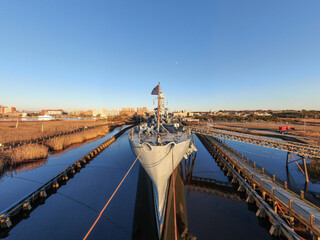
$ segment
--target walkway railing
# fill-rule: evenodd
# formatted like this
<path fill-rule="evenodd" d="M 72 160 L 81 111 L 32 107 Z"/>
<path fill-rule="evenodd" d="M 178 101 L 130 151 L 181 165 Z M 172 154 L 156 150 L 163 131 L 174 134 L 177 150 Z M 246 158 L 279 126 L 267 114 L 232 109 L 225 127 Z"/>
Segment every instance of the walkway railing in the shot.
<path fill-rule="evenodd" d="M 284 151 L 293 153 L 299 156 L 304 157 L 320 158 L 320 147 L 302 143 L 290 142 L 285 141 L 273 138 L 264 137 L 251 135 L 228 131 L 216 129 L 211 127 L 193 126 L 188 126 L 192 132 L 216 137 L 234 141 L 242 142 L 255 145 Z"/>
<path fill-rule="evenodd" d="M 239 187 L 238 190 L 246 192 L 247 196 L 247 202 L 255 202 L 259 209 L 257 215 L 265 216 L 267 212 L 274 217 L 274 213 L 278 212 L 286 219 L 290 219 L 290 223 L 294 224 L 293 217 L 301 223 L 316 237 L 320 237 L 320 209 L 316 206 L 304 199 L 303 190 L 299 196 L 284 186 L 278 184 L 274 178 L 270 178 L 249 164 L 246 159 L 242 158 L 220 141 L 212 137 L 204 137 L 200 135 L 200 139 L 222 168 L 222 170 L 227 171 L 227 176 L 231 177 L 233 183 L 238 183 Z M 275 229 L 281 227 L 287 237 L 291 234 L 286 226 L 282 225 L 284 223 L 278 223 L 281 225 L 274 226 Z M 273 207 L 272 212 L 270 209 L 270 205 L 266 206 L 261 200 L 270 200 Z M 257 195 L 257 193 L 261 197 L 260 201 Z"/>

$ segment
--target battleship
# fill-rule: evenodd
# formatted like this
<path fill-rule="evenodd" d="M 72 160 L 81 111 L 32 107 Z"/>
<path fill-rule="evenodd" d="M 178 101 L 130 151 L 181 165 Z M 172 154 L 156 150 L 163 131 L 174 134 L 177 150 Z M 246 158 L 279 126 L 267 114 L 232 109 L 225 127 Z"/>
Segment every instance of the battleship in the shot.
<path fill-rule="evenodd" d="M 172 115 L 168 113 L 168 109 L 164 105 L 164 95 L 159 83 L 153 90 L 151 94 L 153 95 L 157 95 L 158 105 L 154 115 L 150 117 L 147 121 L 131 129 L 129 133 L 129 140 L 131 148 L 152 181 L 153 189 L 153 196 L 156 220 L 159 239 L 161 239 L 163 229 L 168 192 L 168 185 L 170 177 L 174 170 L 179 164 L 183 158 L 187 158 L 196 149 L 191 139 L 191 132 L 183 126 L 180 122 L 175 120 Z"/>

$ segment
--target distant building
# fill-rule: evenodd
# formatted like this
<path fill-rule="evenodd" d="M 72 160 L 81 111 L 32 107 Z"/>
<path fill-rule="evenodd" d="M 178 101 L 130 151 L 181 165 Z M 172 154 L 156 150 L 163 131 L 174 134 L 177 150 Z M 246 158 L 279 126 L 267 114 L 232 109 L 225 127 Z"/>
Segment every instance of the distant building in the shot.
<path fill-rule="evenodd" d="M 144 115 L 149 113 L 149 110 L 145 107 L 138 107 L 137 110 L 137 115 Z"/>
<path fill-rule="evenodd" d="M 63 114 L 63 110 L 61 109 L 57 109 L 59 110 L 43 110 L 41 111 L 41 115 L 61 115 Z"/>
<path fill-rule="evenodd" d="M 190 112 L 187 111 L 189 110 L 185 110 L 183 111 L 173 112 L 173 116 L 176 117 L 191 117 L 195 114 L 194 113 Z"/>
<path fill-rule="evenodd" d="M 84 111 L 83 114 L 87 116 L 93 116 L 93 111 L 91 110 L 86 110 L 88 111 Z"/>
<path fill-rule="evenodd" d="M 16 108 L 14 107 L 1 106 L 0 112 L 1 114 L 12 113 L 16 112 Z"/>
<path fill-rule="evenodd" d="M 112 116 L 117 116 L 119 115 L 119 111 L 118 110 L 110 109 L 112 110 L 104 109 L 94 109 L 93 112 L 93 116 L 95 116 L 95 117 L 99 115 L 99 116 L 103 117 Z"/>
<path fill-rule="evenodd" d="M 134 108 L 122 108 L 120 112 L 120 115 L 134 116 L 135 114 L 136 113 Z"/>
<path fill-rule="evenodd" d="M 118 110 L 110 109 L 112 110 L 107 110 L 106 115 L 107 116 L 118 116 L 119 115 L 119 111 Z"/>
<path fill-rule="evenodd" d="M 93 112 L 92 116 L 93 115 L 94 117 L 98 116 L 98 115 L 103 117 L 106 116 L 107 110 L 108 109 L 94 109 Z"/>
<path fill-rule="evenodd" d="M 253 114 L 257 116 L 271 116 L 271 114 L 266 112 L 254 112 Z"/>

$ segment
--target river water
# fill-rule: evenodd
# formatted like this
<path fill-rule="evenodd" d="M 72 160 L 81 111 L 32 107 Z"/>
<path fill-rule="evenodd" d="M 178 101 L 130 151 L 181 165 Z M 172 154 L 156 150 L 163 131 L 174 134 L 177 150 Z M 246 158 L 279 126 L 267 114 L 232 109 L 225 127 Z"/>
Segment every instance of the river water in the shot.
<path fill-rule="evenodd" d="M 128 131 L 115 142 L 101 153 L 63 186 L 58 189 L 57 193 L 50 196 L 44 203 L 33 210 L 30 215 L 21 221 L 2 238 L 10 239 L 82 239 L 90 228 L 104 206 L 135 159 L 128 141 Z M 179 197 L 185 198 L 186 209 L 179 209 L 187 215 L 187 222 L 188 232 L 200 239 L 271 239 L 269 232 L 269 226 L 255 216 L 255 210 L 249 205 L 245 203 L 245 199 L 236 193 L 231 193 L 218 188 L 211 192 L 200 191 L 191 187 L 186 183 L 184 187 L 184 195 Z M 105 137 L 85 144 L 80 147 L 71 149 L 59 155 L 52 155 L 47 160 L 32 169 L 22 169 L 18 171 L 5 174 L 0 181 L 0 212 L 40 186 L 95 147 L 120 130 L 116 128 Z M 131 239 L 139 217 L 135 216 L 136 209 L 142 199 L 137 198 L 138 181 L 141 171 L 139 162 L 137 162 L 87 239 Z M 199 140 L 195 137 L 196 146 L 198 150 L 193 169 L 193 176 L 209 178 L 228 183 L 229 181 L 220 168 Z M 280 153 L 274 153 L 270 150 L 262 149 L 237 143 L 229 142 L 232 146 L 263 165 L 280 176 L 286 176 L 279 166 L 272 168 L 273 164 L 269 158 L 259 155 L 264 155 L 282 158 Z M 294 167 L 290 167 L 290 173 L 299 185 L 302 178 Z M 317 183 L 311 188 L 317 190 Z M 142 231 L 147 231 L 142 223 Z M 184 170 L 184 159 L 181 166 Z M 280 161 L 285 161 L 285 157 Z"/>

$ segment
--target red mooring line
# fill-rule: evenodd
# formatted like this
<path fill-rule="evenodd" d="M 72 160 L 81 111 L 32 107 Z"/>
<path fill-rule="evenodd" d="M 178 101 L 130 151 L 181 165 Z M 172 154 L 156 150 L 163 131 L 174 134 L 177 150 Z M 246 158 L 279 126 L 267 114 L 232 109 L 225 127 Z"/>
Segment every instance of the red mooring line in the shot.
<path fill-rule="evenodd" d="M 127 172 L 120 183 L 119 184 L 115 191 L 114 191 L 112 195 L 109 199 L 107 203 L 106 203 L 104 207 L 99 214 L 99 215 L 87 233 L 83 239 L 84 240 L 86 240 L 89 235 L 102 215 L 103 213 L 118 190 L 129 173 L 135 164 L 139 157 L 142 151 L 142 148 L 139 154 Z"/>

